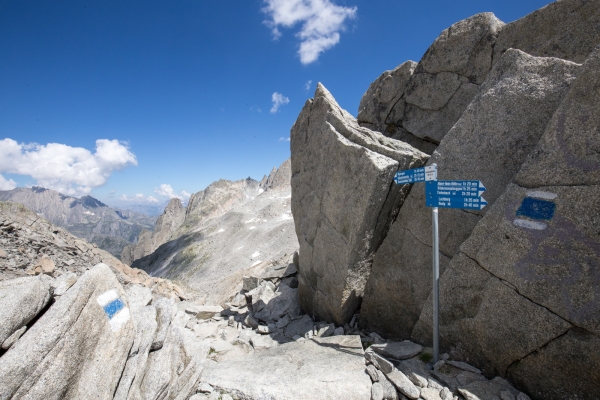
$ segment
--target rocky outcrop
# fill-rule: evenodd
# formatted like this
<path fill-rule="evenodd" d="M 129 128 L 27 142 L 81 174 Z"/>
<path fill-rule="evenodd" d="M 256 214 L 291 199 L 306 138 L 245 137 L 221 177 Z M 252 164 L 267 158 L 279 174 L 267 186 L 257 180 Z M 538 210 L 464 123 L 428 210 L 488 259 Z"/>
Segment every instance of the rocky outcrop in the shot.
<path fill-rule="evenodd" d="M 473 98 L 490 70 L 495 40 L 504 24 L 491 13 L 482 13 L 456 23 L 442 32 L 417 65 L 410 61 L 403 63 L 392 72 L 387 71 L 374 82 L 363 96 L 359 109 L 358 119 L 361 124 L 389 136 L 406 142 L 427 153 L 431 154 L 444 136 L 459 118 Z"/>
<path fill-rule="evenodd" d="M 597 136 L 598 119 L 592 111 L 599 106 L 600 49 L 596 49 L 581 68 L 560 106 L 554 114 L 535 150 L 531 153 L 516 176 L 516 184 L 510 184 L 502 196 L 475 228 L 470 238 L 461 245 L 459 254 L 453 259 L 441 280 L 441 297 L 445 299 L 441 311 L 441 336 L 479 365 L 493 372 L 503 372 L 538 397 L 557 399 L 577 392 L 585 398 L 594 398 L 600 377 L 593 366 L 600 365 L 597 349 L 600 344 L 600 294 L 597 283 L 600 271 L 600 237 L 594 223 L 600 216 L 600 205 L 597 195 L 600 191 L 600 158 L 590 145 Z M 422 337 L 427 335 L 430 316 L 426 305 L 415 333 Z M 554 360 L 570 360 L 559 369 Z"/>
<path fill-rule="evenodd" d="M 553 2 L 538 10 L 503 27 L 498 37 L 494 48 L 493 63 L 497 62 L 505 51 L 511 48 L 519 49 L 533 56 L 546 57 L 554 57 L 572 61 L 578 63 L 583 63 L 598 44 L 598 39 L 600 35 L 600 9 L 596 1 L 582 0 L 561 0 Z"/>
<path fill-rule="evenodd" d="M 0 365 L 0 397 L 5 398 L 47 398 L 49 393 L 54 398 L 111 398 L 119 381 L 120 373 L 126 361 L 128 351 L 132 344 L 135 332 L 122 288 L 108 266 L 100 264 L 81 277 L 74 287 L 62 296 L 25 334 L 2 358 Z"/>
<path fill-rule="evenodd" d="M 165 209 L 163 213 L 157 220 L 153 231 L 145 230 L 141 232 L 137 243 L 124 248 L 121 254 L 121 259 L 123 263 L 130 265 L 136 260 L 146 256 L 152 253 L 161 245 L 170 240 L 175 232 L 181 225 L 185 217 L 186 211 L 182 204 L 180 199 L 176 198 L 172 198 Z"/>
<path fill-rule="evenodd" d="M 96 245 L 117 257 L 119 257 L 124 247 L 136 241 L 142 230 L 151 230 L 157 218 L 130 211 L 111 208 L 91 196 L 84 196 L 79 199 L 63 195 L 53 190 L 36 187 L 31 188 L 18 188 L 8 191 L 0 191 L 0 201 L 13 202 L 22 204 L 53 224 L 64 228 L 74 235 Z"/>
<path fill-rule="evenodd" d="M 509 50 L 482 84 L 481 90 L 461 118 L 446 136 L 428 163 L 438 163 L 438 179 L 470 179 L 482 181 L 487 188 L 484 197 L 491 204 L 498 198 L 542 135 L 547 124 L 576 74 L 579 65 L 564 60 L 532 57 L 518 50 Z M 409 338 L 431 289 L 431 210 L 425 206 L 425 194 L 421 183 L 411 191 L 386 239 L 375 256 L 373 270 L 368 282 L 360 320 L 372 329 L 397 338 Z M 440 213 L 440 267 L 442 272 L 487 209 L 478 212 L 449 209 Z"/>
<path fill-rule="evenodd" d="M 407 188 L 393 185 L 392 180 L 398 170 L 421 166 L 427 160 L 427 155 L 402 142 L 387 138 L 376 132 L 360 127 L 352 116 L 339 107 L 331 94 L 319 83 L 314 98 L 306 103 L 291 131 L 292 167 L 292 211 L 300 246 L 299 271 L 299 288 L 302 307 L 308 314 L 340 324 L 348 322 L 360 304 L 365 284 L 371 269 L 372 255 L 383 239 L 404 198 Z"/>

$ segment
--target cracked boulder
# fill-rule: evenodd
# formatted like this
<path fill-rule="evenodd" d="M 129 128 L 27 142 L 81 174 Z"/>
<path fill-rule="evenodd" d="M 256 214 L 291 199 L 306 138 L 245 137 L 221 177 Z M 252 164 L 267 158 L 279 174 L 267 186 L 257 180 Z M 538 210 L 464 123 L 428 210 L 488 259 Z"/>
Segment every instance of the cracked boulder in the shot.
<path fill-rule="evenodd" d="M 509 50 L 489 74 L 477 95 L 459 120 L 441 142 L 427 164 L 437 163 L 439 180 L 480 180 L 487 189 L 483 196 L 491 204 L 501 195 L 542 135 L 546 126 L 576 75 L 579 65 L 568 61 L 530 56 L 518 50 Z M 431 209 L 425 206 L 424 184 L 415 184 L 403 205 L 397 218 L 375 256 L 372 272 L 366 287 L 361 313 L 361 325 L 398 339 L 409 338 L 424 304 L 431 292 Z M 439 211 L 440 269 L 442 273 L 462 242 L 468 238 L 472 230 L 489 208 L 478 211 L 466 211 L 458 209 L 443 209 Z"/>
<path fill-rule="evenodd" d="M 335 322 L 338 326 L 348 322 L 359 306 L 371 267 L 373 253 L 382 241 L 406 194 L 407 187 L 394 185 L 392 181 L 396 171 L 422 166 L 428 156 L 405 143 L 388 138 L 381 134 L 359 126 L 355 119 L 338 105 L 326 88 L 319 83 L 313 99 L 308 100 L 291 130 L 292 190 L 292 209 L 296 231 L 300 245 L 298 274 L 300 299 L 303 310 L 318 319 Z"/>
<path fill-rule="evenodd" d="M 112 398 L 120 378 L 135 336 L 135 329 L 132 322 L 124 291 L 108 265 L 99 264 L 80 277 L 76 284 L 56 301 L 44 315 L 2 356 L 0 364 L 0 398 L 57 399 Z"/>
<path fill-rule="evenodd" d="M 48 281 L 51 281 L 51 278 L 40 276 L 38 277 L 26 277 L 8 280 L 0 282 L 0 345 L 6 341 L 11 335 L 28 324 L 40 313 L 49 302 L 51 298 L 51 287 Z"/>
<path fill-rule="evenodd" d="M 440 318 L 442 339 L 462 349 L 463 354 L 483 367 L 505 373 L 522 388 L 539 398 L 560 399 L 575 395 L 580 398 L 593 398 L 598 393 L 600 378 L 600 310 L 600 233 L 597 228 L 600 217 L 600 158 L 594 146 L 598 141 L 599 121 L 594 111 L 600 106 L 600 49 L 596 49 L 582 66 L 536 147 L 531 153 L 516 176 L 516 184 L 510 184 L 502 196 L 476 227 L 442 277 L 440 285 Z M 430 335 L 430 305 L 426 305 L 414 333 L 422 337 Z M 488 293 L 490 283 L 496 288 L 497 294 Z"/>
<path fill-rule="evenodd" d="M 504 24 L 491 13 L 481 13 L 456 23 L 441 33 L 424 55 L 405 89 L 405 98 L 406 104 L 402 124 L 404 128 L 413 135 L 438 144 L 465 110 L 490 72 L 493 49 L 498 32 Z"/>
<path fill-rule="evenodd" d="M 493 62 L 496 63 L 507 49 L 512 48 L 519 49 L 531 55 L 542 57 L 555 57 L 580 63 L 584 62 L 588 56 L 600 42 L 600 8 L 596 1 L 576 0 L 564 0 L 553 2 L 503 27 L 496 41 Z"/>

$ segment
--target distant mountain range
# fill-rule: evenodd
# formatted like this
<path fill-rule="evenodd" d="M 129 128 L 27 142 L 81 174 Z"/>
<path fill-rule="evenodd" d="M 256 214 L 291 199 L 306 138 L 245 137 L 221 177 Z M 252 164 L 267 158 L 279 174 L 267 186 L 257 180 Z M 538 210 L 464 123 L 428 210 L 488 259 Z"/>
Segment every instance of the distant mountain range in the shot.
<path fill-rule="evenodd" d="M 0 201 L 13 202 L 22 204 L 55 225 L 63 227 L 74 235 L 85 239 L 119 258 L 124 247 L 137 241 L 140 233 L 143 229 L 152 230 L 157 217 L 143 214 L 135 211 L 112 208 L 90 196 L 84 196 L 80 199 L 64 195 L 56 191 L 39 187 L 19 188 L 8 191 L 0 191 Z"/>

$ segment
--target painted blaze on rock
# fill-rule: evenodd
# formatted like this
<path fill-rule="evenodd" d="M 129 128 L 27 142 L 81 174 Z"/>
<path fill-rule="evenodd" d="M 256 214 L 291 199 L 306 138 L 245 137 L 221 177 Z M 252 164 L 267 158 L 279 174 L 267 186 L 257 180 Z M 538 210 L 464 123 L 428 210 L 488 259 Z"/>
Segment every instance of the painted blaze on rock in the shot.
<path fill-rule="evenodd" d="M 360 127 L 352 116 L 340 108 L 327 90 L 319 83 L 314 99 L 307 102 L 291 131 L 292 169 L 292 207 L 296 231 L 300 244 L 299 275 L 299 291 L 302 307 L 308 314 L 341 325 L 348 321 L 359 306 L 372 263 L 372 255 L 383 239 L 407 192 L 407 186 L 393 185 L 393 177 L 398 170 L 420 167 L 429 157 L 405 143 L 385 137 L 379 133 Z"/>

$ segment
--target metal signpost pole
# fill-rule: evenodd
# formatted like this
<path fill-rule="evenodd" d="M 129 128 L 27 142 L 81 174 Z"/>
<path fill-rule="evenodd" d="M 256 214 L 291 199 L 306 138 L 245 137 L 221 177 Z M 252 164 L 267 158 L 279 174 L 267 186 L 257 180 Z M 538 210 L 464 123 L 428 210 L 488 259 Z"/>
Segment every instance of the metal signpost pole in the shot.
<path fill-rule="evenodd" d="M 433 354 L 433 364 L 437 363 L 439 359 L 439 244 L 438 221 L 438 207 L 432 207 L 432 223 L 433 265 Z"/>

